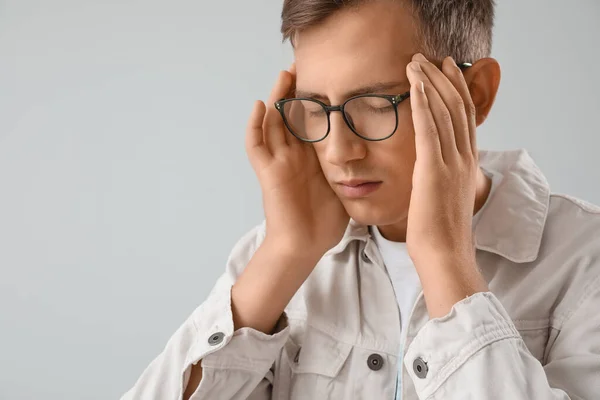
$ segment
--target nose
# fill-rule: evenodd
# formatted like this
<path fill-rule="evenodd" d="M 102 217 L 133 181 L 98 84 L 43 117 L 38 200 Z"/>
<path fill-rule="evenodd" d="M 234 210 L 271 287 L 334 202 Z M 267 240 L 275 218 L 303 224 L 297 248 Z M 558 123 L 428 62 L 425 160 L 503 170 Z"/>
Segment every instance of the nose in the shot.
<path fill-rule="evenodd" d="M 366 155 L 366 141 L 355 135 L 345 122 L 341 112 L 332 112 L 330 116 L 330 122 L 331 124 L 329 136 L 321 143 L 324 147 L 325 158 L 329 163 L 340 166 L 352 161 L 363 159 Z"/>

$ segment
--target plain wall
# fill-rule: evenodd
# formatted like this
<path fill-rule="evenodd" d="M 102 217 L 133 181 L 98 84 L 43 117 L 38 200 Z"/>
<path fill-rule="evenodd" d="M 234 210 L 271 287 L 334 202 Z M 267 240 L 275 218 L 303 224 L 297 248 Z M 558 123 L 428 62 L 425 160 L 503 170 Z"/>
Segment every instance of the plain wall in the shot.
<path fill-rule="evenodd" d="M 223 268 L 228 252 L 240 236 L 263 218 L 259 188 L 244 151 L 244 129 L 254 99 L 266 99 L 279 70 L 287 68 L 293 57 L 289 44 L 282 45 L 279 32 L 281 1 L 131 0 L 0 0 L 0 399 L 116 399 L 131 386 L 187 316 L 203 301 Z M 598 126 L 600 79 L 600 2 L 596 0 L 562 1 L 503 0 L 498 3 L 493 55 L 504 69 L 502 83 L 493 113 L 479 132 L 479 146 L 485 149 L 527 148 L 546 174 L 555 192 L 569 193 L 600 204 L 600 174 Z"/>

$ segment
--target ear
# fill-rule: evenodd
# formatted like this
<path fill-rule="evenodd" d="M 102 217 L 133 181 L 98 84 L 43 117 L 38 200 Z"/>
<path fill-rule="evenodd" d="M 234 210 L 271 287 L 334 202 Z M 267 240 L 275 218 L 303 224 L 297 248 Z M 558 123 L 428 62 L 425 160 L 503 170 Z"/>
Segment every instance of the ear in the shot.
<path fill-rule="evenodd" d="M 469 89 L 476 111 L 476 122 L 477 126 L 481 125 L 486 119 L 494 103 L 497 93 L 501 78 L 501 72 L 499 63 L 494 58 L 484 58 L 475 62 L 471 67 L 467 68 L 464 72 L 465 79 Z"/>

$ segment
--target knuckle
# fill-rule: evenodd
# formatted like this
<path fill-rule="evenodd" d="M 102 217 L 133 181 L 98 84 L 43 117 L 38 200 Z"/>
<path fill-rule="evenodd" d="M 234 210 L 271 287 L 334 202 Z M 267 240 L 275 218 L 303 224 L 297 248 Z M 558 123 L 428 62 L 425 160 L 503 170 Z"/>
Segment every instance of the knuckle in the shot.
<path fill-rule="evenodd" d="M 426 129 L 425 131 L 427 136 L 437 136 L 438 132 L 437 133 L 437 128 L 435 124 L 429 124 Z"/>
<path fill-rule="evenodd" d="M 468 173 L 474 169 L 476 165 L 474 158 L 468 153 L 462 157 L 462 167 L 463 173 Z"/>
<path fill-rule="evenodd" d="M 451 115 L 448 109 L 444 107 L 441 111 L 440 114 L 440 118 L 441 118 L 443 123 L 447 125 L 452 124 L 452 120 Z"/>
<path fill-rule="evenodd" d="M 454 102 L 459 110 L 464 112 L 466 109 L 465 103 L 462 97 L 457 93 L 455 96 L 454 101 Z"/>
<path fill-rule="evenodd" d="M 475 117 L 476 115 L 476 109 L 472 101 L 469 101 L 465 106 L 465 110 L 468 116 L 471 117 Z"/>

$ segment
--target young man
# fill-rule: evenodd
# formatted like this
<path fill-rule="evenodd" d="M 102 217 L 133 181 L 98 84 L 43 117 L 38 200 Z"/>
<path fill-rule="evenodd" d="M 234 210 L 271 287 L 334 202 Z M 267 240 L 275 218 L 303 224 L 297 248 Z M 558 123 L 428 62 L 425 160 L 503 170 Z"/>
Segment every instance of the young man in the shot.
<path fill-rule="evenodd" d="M 247 152 L 261 184 L 266 222 L 245 235 L 233 249 L 225 271 L 206 301 L 184 323 L 124 399 L 444 399 L 591 399 L 600 397 L 600 209 L 567 196 L 551 194 L 545 178 L 525 152 L 478 152 L 475 130 L 488 116 L 498 89 L 501 68 L 490 55 L 494 0 L 375 0 L 369 1 L 285 0 L 282 16 L 284 37 L 293 40 L 296 66 L 280 74 L 267 104 L 256 102 L 247 130 Z"/>

